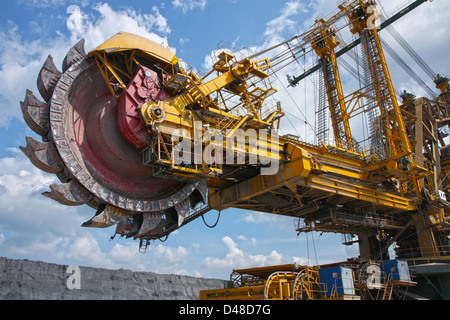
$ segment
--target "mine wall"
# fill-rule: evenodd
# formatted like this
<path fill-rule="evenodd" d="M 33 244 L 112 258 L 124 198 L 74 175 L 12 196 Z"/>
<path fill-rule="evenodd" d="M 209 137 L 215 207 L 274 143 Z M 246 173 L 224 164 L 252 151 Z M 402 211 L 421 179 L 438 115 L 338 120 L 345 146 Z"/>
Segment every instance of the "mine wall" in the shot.
<path fill-rule="evenodd" d="M 170 300 L 199 300 L 199 291 L 227 287 L 228 281 L 222 280 L 170 274 L 160 274 L 149 272 L 138 272 L 125 269 L 112 270 L 101 268 L 62 265 L 38 261 L 11 259 L 0 256 L 0 299 L 5 300 Z"/>

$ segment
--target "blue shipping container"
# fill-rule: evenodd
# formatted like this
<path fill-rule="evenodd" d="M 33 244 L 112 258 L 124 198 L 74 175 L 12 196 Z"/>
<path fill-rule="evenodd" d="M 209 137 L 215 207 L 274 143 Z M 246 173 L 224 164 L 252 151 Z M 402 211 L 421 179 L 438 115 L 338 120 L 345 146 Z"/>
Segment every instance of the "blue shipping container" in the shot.
<path fill-rule="evenodd" d="M 381 271 L 385 273 L 387 280 L 390 274 L 391 276 L 391 280 L 399 281 L 397 280 L 406 281 L 411 281 L 411 279 L 408 265 L 406 261 L 398 260 L 391 260 L 387 261 L 382 261 L 380 265 L 381 269 Z"/>
<path fill-rule="evenodd" d="M 321 286 L 321 290 L 327 295 L 335 294 L 340 295 L 355 295 L 354 283 L 352 270 L 350 268 L 344 267 L 339 266 L 330 268 L 319 269 L 319 275 Z"/>

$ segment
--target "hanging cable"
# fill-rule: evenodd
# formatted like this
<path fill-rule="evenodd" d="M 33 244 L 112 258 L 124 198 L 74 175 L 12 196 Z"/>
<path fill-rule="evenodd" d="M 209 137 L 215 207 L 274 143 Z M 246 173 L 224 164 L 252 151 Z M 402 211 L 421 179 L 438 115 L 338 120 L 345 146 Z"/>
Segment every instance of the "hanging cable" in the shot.
<path fill-rule="evenodd" d="M 201 216 L 204 223 L 208 228 L 212 228 L 216 227 L 220 219 L 221 212 L 219 209 L 218 214 L 218 216 L 216 222 L 215 221 L 214 225 L 211 226 L 206 223 L 203 213 Z"/>
<path fill-rule="evenodd" d="M 168 238 L 169 234 L 166 234 L 164 241 L 162 237 L 161 237 L 158 239 L 162 242 L 166 242 Z"/>

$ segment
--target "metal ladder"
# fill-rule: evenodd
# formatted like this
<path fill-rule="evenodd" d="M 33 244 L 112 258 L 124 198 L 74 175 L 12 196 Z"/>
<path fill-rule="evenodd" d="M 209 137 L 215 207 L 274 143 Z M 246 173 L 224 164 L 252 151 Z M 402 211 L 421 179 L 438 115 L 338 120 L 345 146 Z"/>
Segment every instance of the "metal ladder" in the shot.
<path fill-rule="evenodd" d="M 392 297 L 394 286 L 392 279 L 392 273 L 390 273 L 387 280 L 384 292 L 383 293 L 382 300 L 391 300 L 392 298 Z"/>

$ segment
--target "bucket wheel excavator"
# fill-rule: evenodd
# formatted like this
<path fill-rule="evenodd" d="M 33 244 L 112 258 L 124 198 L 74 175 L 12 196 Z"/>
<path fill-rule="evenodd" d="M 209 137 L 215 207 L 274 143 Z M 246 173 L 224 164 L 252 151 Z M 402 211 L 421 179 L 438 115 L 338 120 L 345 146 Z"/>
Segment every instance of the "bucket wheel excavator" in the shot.
<path fill-rule="evenodd" d="M 206 184 L 202 181 L 184 181 L 159 177 L 142 160 L 142 151 L 151 139 L 146 127 L 141 121 L 134 106 L 139 106 L 146 101 L 161 100 L 173 96 L 169 90 L 162 88 L 159 78 L 163 69 L 178 67 L 178 61 L 174 54 L 149 40 L 126 33 L 120 33 L 86 56 L 83 39 L 68 52 L 60 72 L 49 55 L 39 74 L 37 82 L 38 89 L 44 101 L 37 98 L 29 89 L 21 106 L 25 121 L 33 131 L 42 137 L 42 142 L 27 136 L 27 146 L 21 148 L 35 166 L 46 172 L 56 174 L 62 184 L 53 184 L 44 195 L 65 205 L 74 206 L 86 204 L 97 210 L 95 216 L 82 225 L 86 227 L 106 227 L 121 222 L 120 226 L 129 236 L 146 234 L 150 232 L 161 233 L 163 229 L 181 225 L 186 212 L 200 202 L 206 202 Z M 122 77 L 129 80 L 129 73 L 137 73 L 128 92 L 123 86 Z M 125 91 L 119 98 L 117 91 Z M 132 58 L 127 64 L 124 58 Z M 113 79 L 107 78 L 113 74 Z"/>
<path fill-rule="evenodd" d="M 240 176 L 254 176 L 260 172 L 245 163 L 235 166 L 219 166 L 217 161 L 193 161 L 194 165 L 184 164 L 176 166 L 172 159 L 176 145 L 171 144 L 174 130 L 200 130 L 200 135 L 217 130 L 237 129 L 244 124 L 241 118 L 225 111 L 218 99 L 242 98 L 241 108 L 252 108 L 253 114 L 244 118 L 255 128 L 270 128 L 280 112 L 274 111 L 270 118 L 261 118 L 261 103 L 268 96 L 274 93 L 275 89 L 246 88 L 246 79 L 253 77 L 264 80 L 268 75 L 264 72 L 268 67 L 268 60 L 254 61 L 249 60 L 237 61 L 231 54 L 223 53 L 214 67 L 218 76 L 209 81 L 204 81 L 170 51 L 148 39 L 124 32 L 120 32 L 86 55 L 83 39 L 70 49 L 63 62 L 62 71 L 58 70 L 51 56 L 47 58 L 38 76 L 37 86 L 43 102 L 28 89 L 21 107 L 25 121 L 34 132 L 42 137 L 42 141 L 26 136 L 27 146 L 20 148 L 37 168 L 56 175 L 62 183 L 50 185 L 51 191 L 42 194 L 67 206 L 89 205 L 96 210 L 94 217 L 84 223 L 83 227 L 106 227 L 117 225 L 116 233 L 141 240 L 141 246 L 153 239 L 161 238 L 188 221 L 207 212 L 207 179 L 221 183 L 216 177 L 225 171 L 228 181 L 238 181 Z M 206 146 L 200 138 L 201 149 Z M 196 123 L 206 122 L 209 126 Z"/>
<path fill-rule="evenodd" d="M 28 90 L 21 106 L 25 121 L 34 132 L 42 137 L 42 142 L 28 136 L 23 151 L 38 168 L 57 175 L 61 183 L 53 185 L 45 195 L 66 205 L 89 205 L 97 212 L 83 227 L 107 227 L 116 225 L 116 234 L 140 240 L 141 248 L 210 211 L 238 208 L 299 218 L 298 232 L 331 232 L 358 237 L 361 257 L 369 259 L 387 258 L 387 249 L 395 242 L 399 247 L 399 257 L 407 259 L 449 259 L 448 237 L 450 233 L 448 176 L 449 148 L 445 145 L 443 128 L 450 122 L 449 79 L 436 76 L 436 86 L 442 91 L 437 99 L 404 99 L 403 104 L 398 101 L 384 53 L 384 47 L 377 29 L 369 26 L 376 18 L 375 1 L 354 0 L 341 2 L 337 13 L 327 20 L 319 18 L 309 31 L 252 56 L 240 60 L 225 50 L 217 56 L 210 72 L 202 76 L 167 49 L 147 39 L 121 31 L 86 55 L 83 39 L 69 51 L 59 72 L 50 55 L 39 73 L 37 85 L 44 102 Z M 314 51 L 320 60 L 318 66 L 291 81 L 292 86 L 315 70 L 321 69 L 323 92 L 318 117 L 318 146 L 305 142 L 292 135 L 277 136 L 283 114 L 280 103 L 271 96 L 278 91 L 271 85 L 269 74 L 301 56 Z M 337 57 L 361 43 L 365 86 L 345 98 Z M 352 123 L 362 114 L 366 117 L 371 138 L 359 143 Z M 335 26 L 338 22 L 349 28 L 356 41 L 337 51 L 342 46 Z M 383 28 L 426 1 L 417 0 L 381 24 Z M 326 132 L 326 118 L 331 119 L 333 138 L 321 137 L 321 131 Z M 271 59 L 252 59 L 270 52 L 274 55 Z"/>

